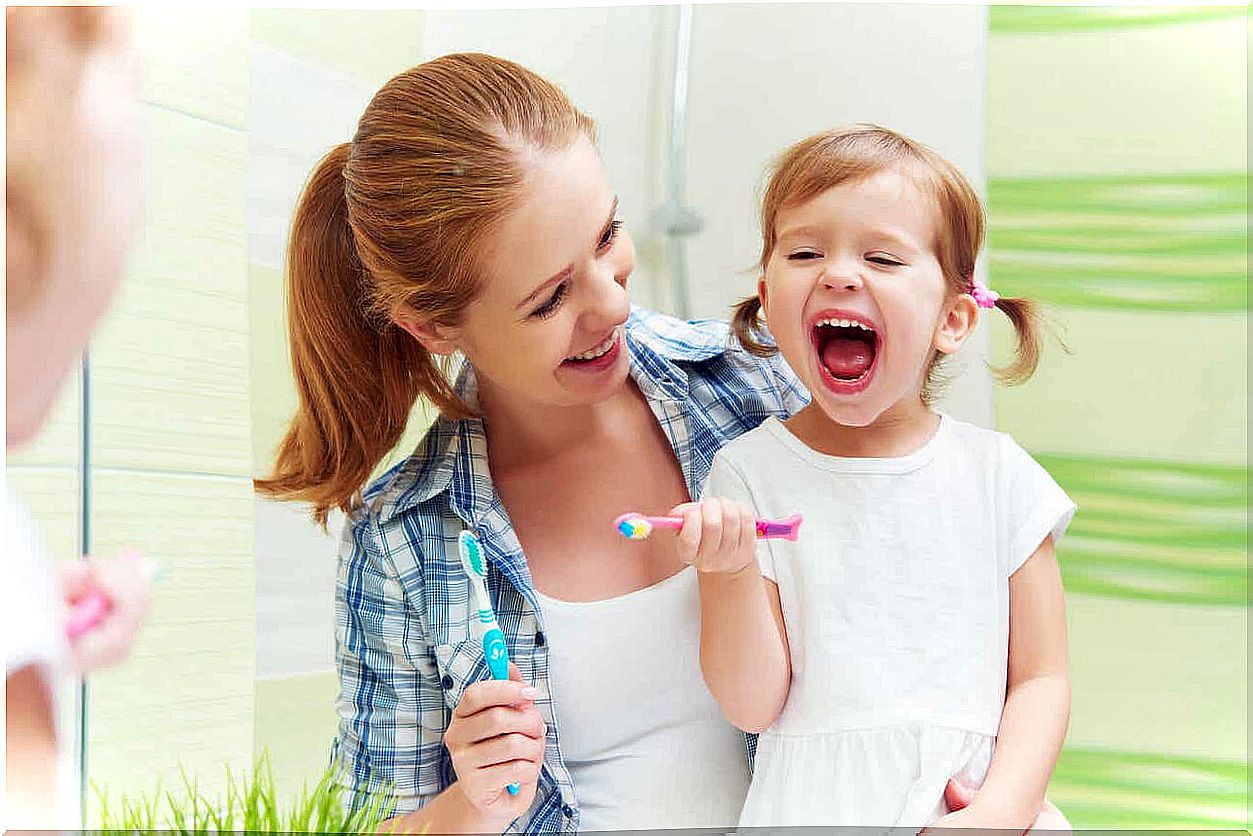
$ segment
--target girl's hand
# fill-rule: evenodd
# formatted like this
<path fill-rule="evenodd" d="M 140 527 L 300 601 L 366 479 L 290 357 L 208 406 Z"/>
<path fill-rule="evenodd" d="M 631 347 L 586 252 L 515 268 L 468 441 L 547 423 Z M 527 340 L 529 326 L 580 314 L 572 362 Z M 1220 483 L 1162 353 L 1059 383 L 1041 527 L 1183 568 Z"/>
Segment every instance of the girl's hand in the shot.
<path fill-rule="evenodd" d="M 456 787 L 473 807 L 503 829 L 529 809 L 535 796 L 539 772 L 544 760 L 547 727 L 533 701 L 537 692 L 524 681 L 516 665 L 510 663 L 510 680 L 485 680 L 471 684 L 465 689 L 444 737 L 457 777 Z M 505 787 L 515 782 L 521 786 L 517 795 L 509 795 Z"/>
<path fill-rule="evenodd" d="M 682 517 L 685 521 L 676 541 L 677 552 L 682 562 L 696 567 L 698 572 L 714 574 L 735 574 L 755 564 L 756 521 L 752 511 L 740 504 L 726 498 L 707 498 L 698 503 L 684 503 L 671 510 L 669 515 Z"/>
<path fill-rule="evenodd" d="M 945 815 L 919 832 L 921 836 L 939 836 L 948 830 L 977 828 L 996 831 L 1000 833 L 1020 836 L 1027 828 L 1023 826 L 1011 816 L 989 808 L 980 808 L 978 804 L 972 804 L 962 809 Z"/>
<path fill-rule="evenodd" d="M 111 559 L 93 558 L 63 561 L 56 563 L 64 606 L 68 608 L 94 590 L 105 598 L 105 613 L 98 623 L 80 636 L 69 640 L 71 662 L 78 673 L 85 675 L 122 663 L 129 655 L 141 625 L 150 607 L 150 574 L 138 552 L 128 552 Z"/>
<path fill-rule="evenodd" d="M 944 795 L 945 801 L 952 814 L 965 809 L 972 803 L 979 788 L 954 776 L 946 787 Z M 1070 831 L 1074 828 L 1057 807 L 1046 798 L 1039 815 L 1028 832 L 1041 831 Z M 949 817 L 944 817 L 930 827 L 962 826 L 942 824 Z"/>

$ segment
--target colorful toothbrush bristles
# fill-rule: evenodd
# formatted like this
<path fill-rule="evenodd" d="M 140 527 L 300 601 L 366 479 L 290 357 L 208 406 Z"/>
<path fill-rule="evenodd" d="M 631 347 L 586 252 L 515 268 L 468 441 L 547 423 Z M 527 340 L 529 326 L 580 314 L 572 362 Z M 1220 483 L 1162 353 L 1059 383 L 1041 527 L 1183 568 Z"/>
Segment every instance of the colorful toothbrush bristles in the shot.
<path fill-rule="evenodd" d="M 639 540 L 647 538 L 652 532 L 653 527 L 643 516 L 636 514 L 628 514 L 616 520 L 616 527 L 621 534 L 628 539 Z"/>

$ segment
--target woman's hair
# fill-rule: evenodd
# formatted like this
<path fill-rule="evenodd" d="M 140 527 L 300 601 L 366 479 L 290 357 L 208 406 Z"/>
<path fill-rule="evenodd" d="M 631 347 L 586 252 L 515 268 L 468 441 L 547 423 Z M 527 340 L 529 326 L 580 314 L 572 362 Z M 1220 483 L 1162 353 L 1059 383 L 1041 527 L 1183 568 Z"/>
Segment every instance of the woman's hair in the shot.
<path fill-rule="evenodd" d="M 815 134 L 788 148 L 773 165 L 761 209 L 762 251 L 758 267 L 764 272 L 776 243 L 779 211 L 801 204 L 838 185 L 862 180 L 885 171 L 897 171 L 909 177 L 934 200 L 938 216 L 937 257 L 949 290 L 954 293 L 968 293 L 972 291 L 975 263 L 984 239 L 984 213 L 976 192 L 957 167 L 927 147 L 893 131 L 873 125 L 858 125 Z M 1041 343 L 1041 322 L 1037 306 L 1028 299 L 1001 297 L 995 304 L 1010 320 L 1018 336 L 1015 357 L 1009 365 L 993 370 L 1000 381 L 1016 385 L 1030 378 L 1038 365 Z M 760 299 L 755 295 L 737 304 L 733 318 L 733 331 L 748 351 L 765 357 L 778 350 L 761 338 Z M 930 402 L 938 380 L 937 367 L 942 356 L 937 350 L 929 361 L 923 395 Z"/>
<path fill-rule="evenodd" d="M 416 339 L 391 320 L 404 307 L 428 323 L 452 326 L 478 295 L 482 277 L 477 259 L 498 222 L 518 203 L 527 175 L 527 158 L 536 152 L 566 149 L 581 136 L 595 142 L 595 123 L 575 107 L 558 87 L 516 63 L 483 54 L 453 54 L 423 63 L 391 79 L 373 98 L 363 113 L 352 141 L 333 148 L 316 167 L 298 201 L 288 242 L 287 283 L 290 349 L 300 404 L 277 453 L 273 476 L 255 481 L 256 490 L 275 497 L 312 503 L 314 519 L 324 525 L 330 508 L 350 510 L 374 467 L 398 442 L 415 401 L 422 396 L 452 419 L 474 414 L 450 387 L 446 357 L 437 361 Z"/>

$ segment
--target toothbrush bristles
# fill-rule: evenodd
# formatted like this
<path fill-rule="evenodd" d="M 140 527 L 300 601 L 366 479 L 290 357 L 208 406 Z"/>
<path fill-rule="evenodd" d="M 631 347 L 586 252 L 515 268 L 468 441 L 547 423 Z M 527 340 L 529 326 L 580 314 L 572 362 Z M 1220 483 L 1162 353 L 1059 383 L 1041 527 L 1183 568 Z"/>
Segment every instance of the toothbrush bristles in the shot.
<path fill-rule="evenodd" d="M 651 532 L 652 527 L 647 521 L 640 517 L 629 517 L 618 522 L 618 530 L 624 537 L 634 540 L 639 540 L 647 538 Z"/>

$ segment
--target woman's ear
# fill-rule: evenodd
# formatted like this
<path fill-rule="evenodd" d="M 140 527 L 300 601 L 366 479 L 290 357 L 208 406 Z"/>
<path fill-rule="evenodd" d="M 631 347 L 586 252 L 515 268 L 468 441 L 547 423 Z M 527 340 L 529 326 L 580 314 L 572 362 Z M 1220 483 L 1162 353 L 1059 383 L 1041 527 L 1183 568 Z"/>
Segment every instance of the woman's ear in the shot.
<path fill-rule="evenodd" d="M 411 335 L 430 353 L 440 355 L 451 355 L 457 348 L 455 341 L 455 329 L 439 325 L 417 313 L 407 306 L 401 306 L 392 314 L 392 321 L 399 327 Z"/>
<path fill-rule="evenodd" d="M 942 353 L 951 354 L 958 350 L 977 324 L 978 316 L 978 305 L 970 294 L 963 293 L 956 295 L 947 305 L 942 314 L 933 339 L 934 348 Z"/>

